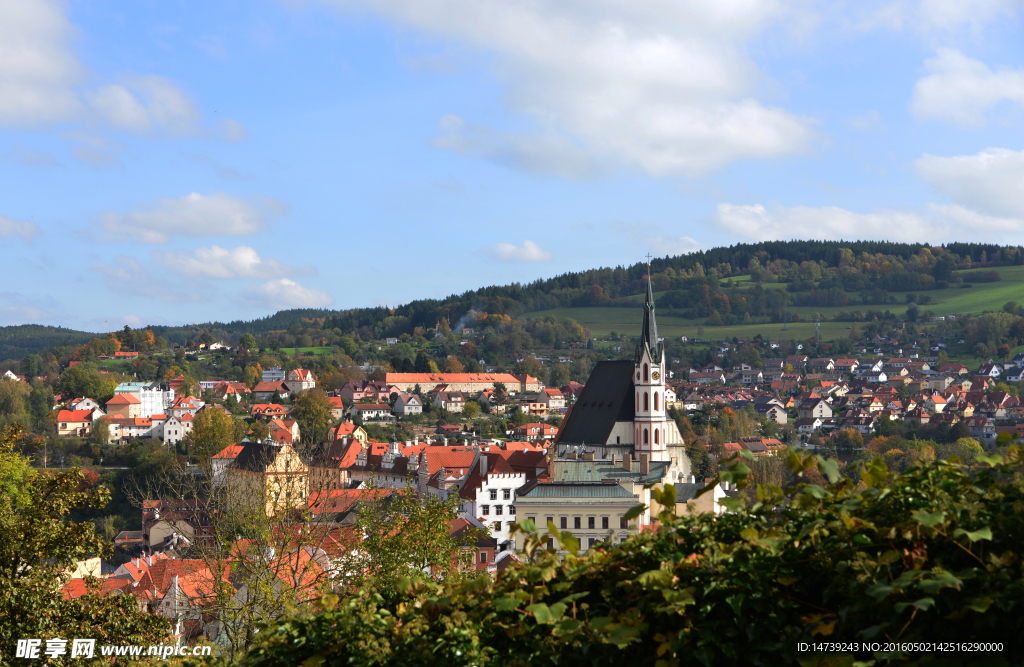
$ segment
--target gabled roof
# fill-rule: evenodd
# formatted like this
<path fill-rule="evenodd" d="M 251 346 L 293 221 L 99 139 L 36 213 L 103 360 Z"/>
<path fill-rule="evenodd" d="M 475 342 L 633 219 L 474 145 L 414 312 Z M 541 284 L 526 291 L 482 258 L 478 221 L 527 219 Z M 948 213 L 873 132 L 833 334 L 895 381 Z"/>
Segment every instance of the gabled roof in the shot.
<path fill-rule="evenodd" d="M 598 361 L 574 406 L 568 414 L 558 439 L 559 443 L 590 444 L 605 444 L 616 421 L 632 422 L 635 414 L 633 395 L 633 374 L 635 366 L 632 360 Z"/>
<path fill-rule="evenodd" d="M 65 422 L 92 422 L 92 410 L 61 410 L 58 414 L 58 421 Z"/>
<path fill-rule="evenodd" d="M 226 447 L 211 458 L 216 459 L 236 459 L 238 455 L 244 447 L 244 444 L 240 443 L 238 444 L 233 444 Z"/>
<path fill-rule="evenodd" d="M 121 393 L 117 394 L 106 403 L 107 406 L 115 405 L 134 404 L 139 404 L 141 403 L 140 399 L 133 394 L 129 393 Z"/>
<path fill-rule="evenodd" d="M 271 461 L 273 461 L 282 449 L 278 446 L 260 441 L 247 443 L 238 454 L 233 465 L 236 469 L 253 471 L 258 472 L 264 472 Z"/>

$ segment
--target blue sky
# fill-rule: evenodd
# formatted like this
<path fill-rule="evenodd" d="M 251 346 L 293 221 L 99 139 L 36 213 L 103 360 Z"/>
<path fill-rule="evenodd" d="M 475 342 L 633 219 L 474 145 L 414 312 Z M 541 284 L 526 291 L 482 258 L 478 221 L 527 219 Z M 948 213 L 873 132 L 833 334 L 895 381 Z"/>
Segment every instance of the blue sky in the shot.
<path fill-rule="evenodd" d="M 1004 0 L 931 0 L 860 3 L 721 1 L 536 0 L 498 3 L 469 0 L 362 0 L 201 2 L 16 0 L 0 4 L 0 236 L 8 263 L 0 293 L 0 325 L 33 322 L 99 331 L 147 324 L 249 319 L 291 307 L 360 307 L 442 296 L 490 284 L 520 281 L 744 241 L 799 238 L 864 238 L 937 243 L 974 240 L 1024 244 L 1024 3 Z"/>

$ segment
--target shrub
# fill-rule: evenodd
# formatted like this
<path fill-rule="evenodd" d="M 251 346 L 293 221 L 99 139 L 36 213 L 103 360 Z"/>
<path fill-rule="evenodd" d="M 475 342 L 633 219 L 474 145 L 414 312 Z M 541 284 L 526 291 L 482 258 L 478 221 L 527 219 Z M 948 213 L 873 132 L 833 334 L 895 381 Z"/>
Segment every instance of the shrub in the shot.
<path fill-rule="evenodd" d="M 815 655 L 798 651 L 799 642 L 950 642 L 1002 642 L 996 665 L 1024 652 L 1024 581 L 1021 564 L 1024 530 L 1024 485 L 1019 484 L 1024 456 L 1013 446 L 1005 458 L 977 456 L 983 467 L 975 471 L 949 460 L 924 463 L 893 477 L 879 458 L 860 470 L 858 485 L 840 475 L 838 462 L 790 453 L 787 464 L 798 475 L 814 474 L 823 484 L 800 483 L 785 489 L 761 485 L 749 497 L 725 499 L 730 512 L 717 518 L 659 516 L 660 525 L 617 545 L 602 545 L 578 556 L 571 535 L 549 526 L 548 535 L 530 534 L 526 542 L 527 562 L 509 568 L 494 581 L 485 577 L 450 586 L 408 578 L 403 584 L 407 599 L 389 609 L 372 588 L 342 600 L 324 599 L 327 611 L 282 622 L 259 635 L 264 639 L 240 663 L 244 665 L 500 665 L 567 664 L 615 665 L 850 664 L 854 659 L 917 664 L 935 656 L 898 650 Z M 749 468 L 740 460 L 730 463 L 718 478 L 744 487 Z M 652 494 L 671 508 L 676 492 L 669 486 Z M 564 560 L 548 543 L 549 536 L 564 545 Z"/>

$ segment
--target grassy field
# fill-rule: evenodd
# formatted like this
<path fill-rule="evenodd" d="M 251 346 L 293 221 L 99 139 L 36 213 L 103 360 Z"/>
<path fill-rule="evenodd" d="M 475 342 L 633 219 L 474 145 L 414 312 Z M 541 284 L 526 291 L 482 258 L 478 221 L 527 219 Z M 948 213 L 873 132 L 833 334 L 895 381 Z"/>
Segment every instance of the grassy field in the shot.
<path fill-rule="evenodd" d="M 330 354 L 334 351 L 332 347 L 301 347 L 299 348 L 280 348 L 280 352 L 289 355 L 294 355 L 298 349 L 298 351 L 304 354 L 322 355 L 323 354 Z"/>
<path fill-rule="evenodd" d="M 1000 310 L 1009 300 L 1024 304 L 1024 266 L 998 267 L 1002 281 L 991 283 L 973 283 L 969 290 L 958 287 L 918 292 L 931 297 L 931 303 L 919 306 L 922 312 L 928 310 L 937 315 L 976 313 Z M 560 320 L 572 318 L 591 331 L 595 337 L 604 337 L 613 331 L 620 334 L 635 335 L 639 333 L 642 314 L 641 309 L 625 308 L 580 307 L 547 310 L 526 314 L 528 319 L 552 314 Z M 759 334 L 770 339 L 787 339 L 804 340 L 814 335 L 814 322 L 787 323 L 787 331 L 782 331 L 781 323 L 747 324 L 715 327 L 706 325 L 703 338 L 718 340 L 735 337 L 753 337 Z M 887 304 L 853 304 L 840 308 L 790 307 L 789 312 L 811 320 L 817 311 L 831 319 L 841 310 L 887 310 L 902 315 L 906 310 L 906 292 L 891 293 L 898 302 Z M 659 334 L 675 337 L 681 336 L 696 337 L 701 321 L 658 314 Z M 846 336 L 851 323 L 826 321 L 820 325 L 823 340 L 832 340 Z M 967 283 L 976 271 L 959 272 Z M 785 284 L 778 283 L 764 286 L 785 289 Z M 635 295 L 632 299 L 641 301 L 644 295 Z M 664 292 L 654 294 L 657 299 Z"/>

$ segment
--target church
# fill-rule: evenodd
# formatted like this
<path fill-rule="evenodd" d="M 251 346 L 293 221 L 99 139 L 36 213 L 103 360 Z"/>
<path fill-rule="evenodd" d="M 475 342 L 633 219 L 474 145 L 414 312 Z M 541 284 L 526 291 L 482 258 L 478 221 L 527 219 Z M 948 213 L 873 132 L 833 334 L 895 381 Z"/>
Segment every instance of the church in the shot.
<path fill-rule="evenodd" d="M 667 376 L 664 347 L 658 336 L 652 287 L 648 278 L 641 335 L 632 360 L 602 361 L 596 365 L 579 397 L 567 415 L 556 441 L 556 449 L 559 454 L 579 447 L 597 459 L 622 459 L 627 456 L 635 460 L 674 462 L 688 475 L 690 466 L 683 439 L 674 420 L 668 416 L 664 400 Z"/>

